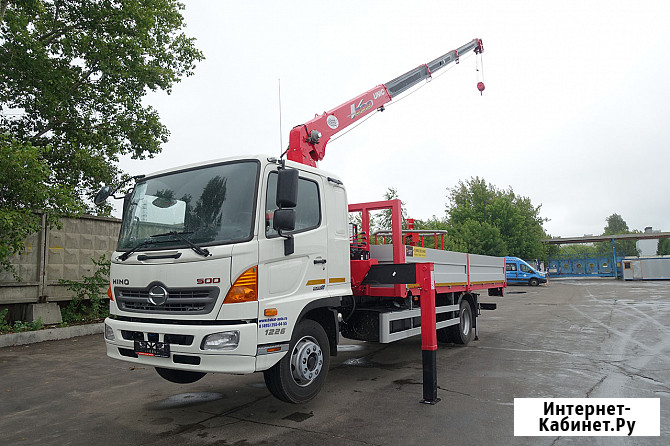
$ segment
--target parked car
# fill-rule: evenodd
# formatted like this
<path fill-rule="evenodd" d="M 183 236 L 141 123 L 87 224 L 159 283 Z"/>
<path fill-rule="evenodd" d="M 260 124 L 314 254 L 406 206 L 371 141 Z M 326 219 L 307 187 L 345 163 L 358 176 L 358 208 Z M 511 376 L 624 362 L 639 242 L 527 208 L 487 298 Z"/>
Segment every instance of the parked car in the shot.
<path fill-rule="evenodd" d="M 522 259 L 515 257 L 505 257 L 506 266 L 507 284 L 513 284 L 518 283 L 527 284 L 532 286 L 536 286 L 542 283 L 547 283 L 548 279 L 545 273 L 537 271 Z"/>

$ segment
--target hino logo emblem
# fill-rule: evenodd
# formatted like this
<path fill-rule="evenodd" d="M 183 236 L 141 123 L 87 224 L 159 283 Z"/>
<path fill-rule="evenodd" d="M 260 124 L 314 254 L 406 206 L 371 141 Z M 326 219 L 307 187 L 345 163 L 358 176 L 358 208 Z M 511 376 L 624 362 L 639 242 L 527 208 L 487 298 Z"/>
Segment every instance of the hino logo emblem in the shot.
<path fill-rule="evenodd" d="M 154 285 L 149 291 L 149 296 L 147 300 L 151 304 L 155 306 L 161 306 L 165 304 L 167 300 L 168 296 L 168 292 L 163 286 L 159 285 Z"/>

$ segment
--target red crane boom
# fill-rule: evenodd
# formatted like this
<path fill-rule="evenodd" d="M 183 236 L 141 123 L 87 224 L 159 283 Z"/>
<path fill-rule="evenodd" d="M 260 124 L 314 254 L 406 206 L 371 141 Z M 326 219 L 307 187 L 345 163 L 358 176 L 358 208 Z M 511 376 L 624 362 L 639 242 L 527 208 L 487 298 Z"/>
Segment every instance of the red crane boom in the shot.
<path fill-rule="evenodd" d="M 287 156 L 289 160 L 316 167 L 316 163 L 324 158 L 326 146 L 331 137 L 376 110 L 383 109 L 383 105 L 389 102 L 396 96 L 424 80 L 431 78 L 432 74 L 452 62 L 458 63 L 459 57 L 473 50 L 477 54 L 483 53 L 483 45 L 481 39 L 473 39 L 472 41 L 426 64 L 421 65 L 414 69 L 384 84 L 378 85 L 335 108 L 303 124 L 297 126 L 292 129 L 289 136 L 289 146 L 287 150 Z"/>

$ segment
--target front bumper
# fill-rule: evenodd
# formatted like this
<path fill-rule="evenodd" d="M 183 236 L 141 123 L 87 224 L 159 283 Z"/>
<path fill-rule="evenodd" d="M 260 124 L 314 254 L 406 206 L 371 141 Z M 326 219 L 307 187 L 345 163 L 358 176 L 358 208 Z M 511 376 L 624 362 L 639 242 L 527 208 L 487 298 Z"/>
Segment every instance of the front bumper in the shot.
<path fill-rule="evenodd" d="M 257 323 L 246 323 L 226 325 L 180 325 L 123 321 L 115 319 L 107 318 L 104 323 L 110 327 L 114 335 L 113 341 L 105 338 L 108 357 L 149 366 L 209 373 L 214 372 L 242 374 L 256 372 L 257 336 Z M 240 334 L 238 347 L 233 350 L 214 351 L 200 349 L 203 339 L 209 334 L 237 330 Z M 166 334 L 170 347 L 170 358 L 165 358 L 139 355 L 134 354 L 134 339 L 153 340 L 166 343 Z M 151 333 L 152 339 L 148 338 Z"/>

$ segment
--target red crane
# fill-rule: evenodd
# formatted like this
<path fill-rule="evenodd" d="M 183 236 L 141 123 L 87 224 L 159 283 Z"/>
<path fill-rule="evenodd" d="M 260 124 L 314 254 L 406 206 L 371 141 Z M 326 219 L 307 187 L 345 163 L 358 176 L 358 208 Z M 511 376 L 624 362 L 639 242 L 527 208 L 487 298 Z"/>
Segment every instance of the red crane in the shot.
<path fill-rule="evenodd" d="M 459 57 L 474 50 L 475 54 L 481 54 L 483 50 L 482 39 L 476 39 L 428 63 L 422 65 L 384 84 L 379 85 L 361 94 L 339 106 L 303 124 L 297 126 L 292 129 L 289 136 L 289 146 L 287 150 L 287 159 L 314 167 L 317 161 L 324 159 L 326 146 L 330 138 L 342 130 L 360 120 L 375 110 L 383 110 L 383 106 L 396 96 L 424 80 L 428 79 L 437 71 L 453 62 L 459 63 Z M 480 81 L 477 86 L 480 92 L 484 90 L 484 84 Z"/>

